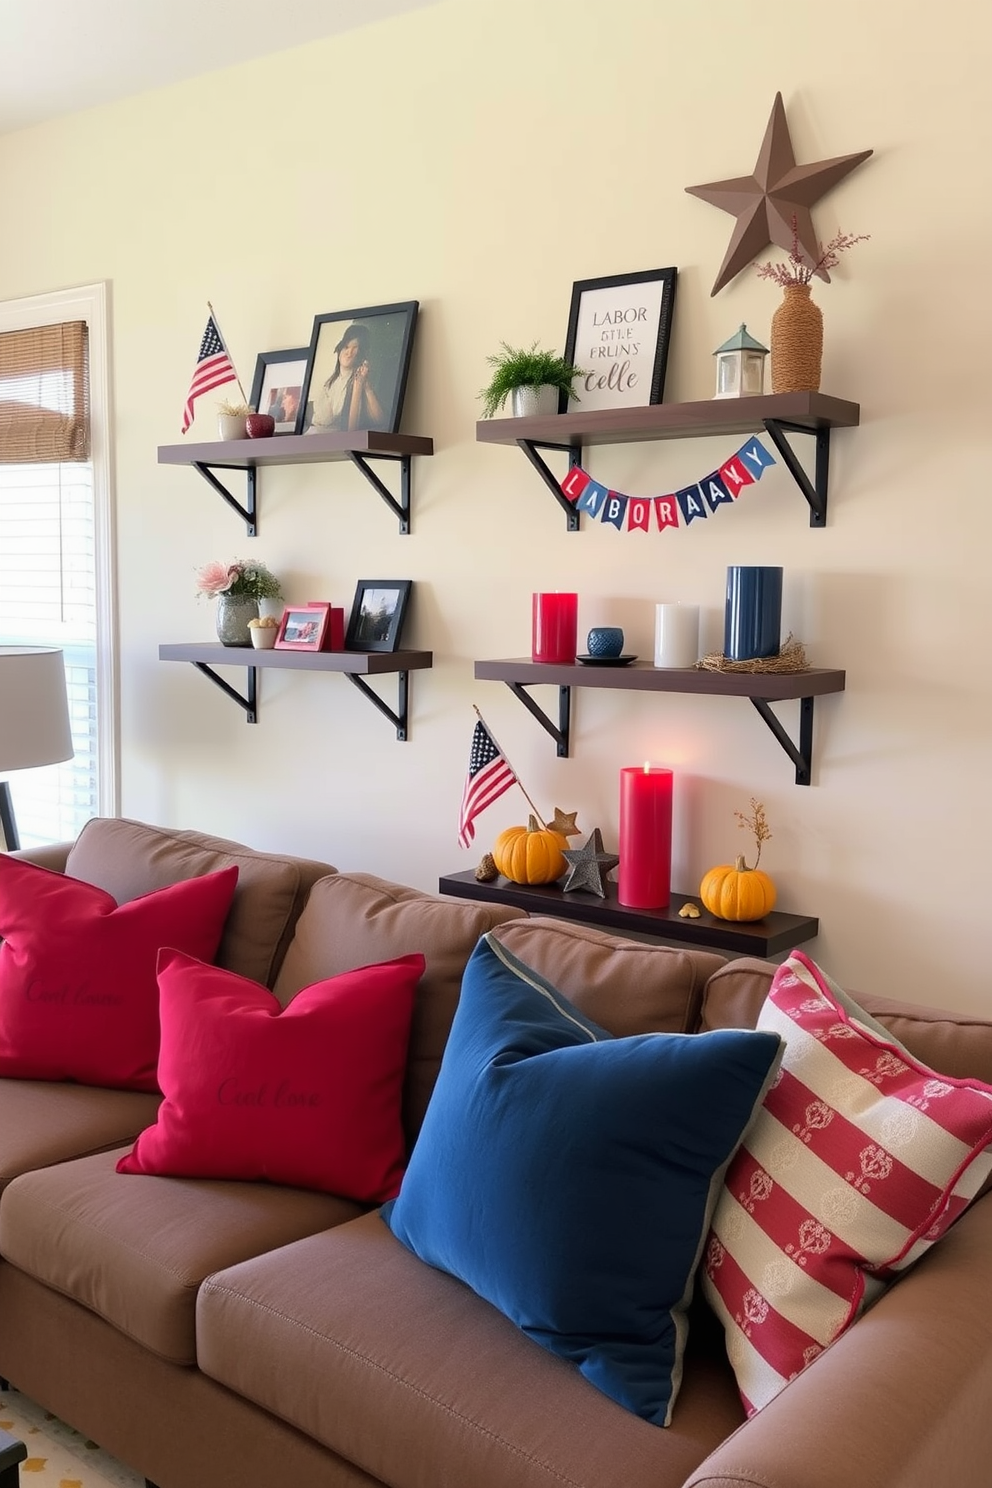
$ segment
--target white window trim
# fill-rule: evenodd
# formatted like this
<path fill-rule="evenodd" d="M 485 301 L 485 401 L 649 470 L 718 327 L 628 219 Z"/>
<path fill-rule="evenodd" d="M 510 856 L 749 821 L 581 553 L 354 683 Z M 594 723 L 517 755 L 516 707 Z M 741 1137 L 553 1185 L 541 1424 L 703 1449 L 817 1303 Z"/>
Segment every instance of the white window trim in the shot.
<path fill-rule="evenodd" d="M 0 333 L 73 320 L 84 320 L 88 327 L 96 575 L 97 639 L 96 648 L 98 732 L 98 811 L 101 816 L 120 815 L 119 742 L 119 677 L 112 452 L 110 421 L 109 283 L 99 282 L 0 303 Z"/>

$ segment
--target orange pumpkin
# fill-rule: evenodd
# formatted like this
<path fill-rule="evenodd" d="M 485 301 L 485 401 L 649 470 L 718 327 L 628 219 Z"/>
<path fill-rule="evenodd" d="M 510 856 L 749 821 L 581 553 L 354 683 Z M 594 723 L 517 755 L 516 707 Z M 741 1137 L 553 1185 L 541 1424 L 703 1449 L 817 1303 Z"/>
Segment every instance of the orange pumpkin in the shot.
<path fill-rule="evenodd" d="M 699 895 L 705 907 L 716 917 L 730 921 L 746 922 L 761 919 L 773 909 L 776 901 L 776 889 L 770 877 L 760 869 L 748 869 L 743 856 L 738 856 L 734 865 L 724 864 L 710 869 L 704 876 L 700 886 Z"/>
<path fill-rule="evenodd" d="M 499 872 L 510 881 L 522 884 L 545 884 L 553 882 L 565 873 L 568 865 L 562 851 L 567 845 L 567 838 L 557 832 L 541 827 L 535 817 L 531 816 L 527 827 L 513 826 L 500 833 L 492 849 L 492 854 Z"/>

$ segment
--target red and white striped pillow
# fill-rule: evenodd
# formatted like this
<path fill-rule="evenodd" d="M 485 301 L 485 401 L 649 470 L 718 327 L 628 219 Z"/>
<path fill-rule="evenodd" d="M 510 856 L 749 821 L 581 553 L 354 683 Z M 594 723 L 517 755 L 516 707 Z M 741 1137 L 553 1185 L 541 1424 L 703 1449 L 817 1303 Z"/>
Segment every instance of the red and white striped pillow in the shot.
<path fill-rule="evenodd" d="M 756 1026 L 779 1033 L 786 1044 L 780 1073 L 728 1169 L 707 1241 L 702 1280 L 703 1292 L 724 1325 L 728 1354 L 748 1413 L 761 1407 L 847 1328 L 890 1282 L 935 1244 L 976 1195 L 992 1169 L 992 1086 L 940 1075 L 913 1057 L 890 1033 L 856 1005 L 811 961 L 798 950 L 777 970 Z"/>

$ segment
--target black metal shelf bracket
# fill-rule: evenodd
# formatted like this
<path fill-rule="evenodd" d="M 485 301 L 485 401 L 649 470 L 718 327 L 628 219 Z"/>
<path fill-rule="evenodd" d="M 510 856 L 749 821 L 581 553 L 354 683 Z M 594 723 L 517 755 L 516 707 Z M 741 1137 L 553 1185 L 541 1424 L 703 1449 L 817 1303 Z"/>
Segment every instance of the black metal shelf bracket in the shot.
<path fill-rule="evenodd" d="M 580 514 L 573 503 L 564 496 L 558 481 L 538 450 L 543 449 L 552 449 L 567 452 L 569 459 L 569 471 L 575 468 L 581 463 L 582 451 L 571 445 L 556 444 L 525 439 L 518 439 L 517 443 L 566 514 L 568 532 L 580 531 Z"/>
<path fill-rule="evenodd" d="M 230 699 L 238 704 L 245 712 L 247 724 L 256 724 L 258 720 L 257 711 L 257 668 L 251 665 L 247 665 L 247 693 L 243 695 L 234 687 L 216 673 L 208 664 L 201 662 L 193 662 L 193 666 L 223 691 Z M 233 657 L 232 664 L 237 664 Z"/>
<path fill-rule="evenodd" d="M 826 526 L 829 464 L 830 434 L 829 426 L 812 429 L 783 419 L 765 418 L 762 422 L 786 466 L 810 506 L 810 527 L 821 528 Z M 815 440 L 814 482 L 811 481 L 785 436 L 785 431 L 813 436 Z"/>
<path fill-rule="evenodd" d="M 401 536 L 410 534 L 411 488 L 411 457 L 407 455 L 370 455 L 349 451 L 350 458 L 397 518 Z M 399 502 L 367 462 L 371 459 L 380 459 L 400 464 L 400 497 Z"/>
<path fill-rule="evenodd" d="M 800 698 L 799 733 L 799 743 L 798 748 L 765 698 L 751 697 L 752 703 L 796 768 L 795 784 L 809 786 L 811 782 L 814 703 L 814 697 Z"/>
<path fill-rule="evenodd" d="M 397 740 L 403 742 L 408 741 L 409 677 L 408 671 L 401 671 L 397 673 L 398 683 L 398 692 L 397 709 L 395 713 L 386 703 L 368 684 L 363 677 L 354 673 L 345 673 L 351 683 L 395 726 Z"/>
<path fill-rule="evenodd" d="M 252 466 L 244 467 L 229 465 L 209 466 L 203 462 L 193 461 L 193 466 L 212 487 L 245 521 L 247 535 L 253 537 L 258 535 L 258 521 L 256 491 L 256 468 Z M 246 504 L 242 505 L 213 473 L 214 469 L 234 470 L 243 468 L 246 476 Z"/>
<path fill-rule="evenodd" d="M 557 758 L 569 758 L 571 711 L 571 686 L 562 686 L 558 687 L 558 722 L 557 726 L 525 689 L 524 685 L 514 681 L 507 681 L 506 684 L 511 691 L 541 725 L 556 743 Z"/>

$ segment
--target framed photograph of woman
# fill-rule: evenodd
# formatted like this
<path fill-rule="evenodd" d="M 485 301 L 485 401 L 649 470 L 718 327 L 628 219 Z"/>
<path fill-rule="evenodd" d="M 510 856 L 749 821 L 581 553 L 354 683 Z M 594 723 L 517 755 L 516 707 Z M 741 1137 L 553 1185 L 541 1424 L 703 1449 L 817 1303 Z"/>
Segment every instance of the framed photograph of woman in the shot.
<path fill-rule="evenodd" d="M 313 602 L 305 605 L 287 606 L 282 615 L 274 645 L 276 649 L 319 651 L 323 649 L 327 630 L 330 622 L 330 603 Z"/>
<path fill-rule="evenodd" d="M 345 640 L 345 650 L 369 652 L 393 652 L 399 649 L 403 625 L 412 586 L 411 580 L 360 580 L 357 585 Z"/>
<path fill-rule="evenodd" d="M 295 432 L 301 400 L 309 351 L 308 347 L 258 353 L 250 402 L 252 408 L 257 412 L 270 415 L 275 419 L 275 435 Z"/>
<path fill-rule="evenodd" d="M 580 411 L 662 403 L 678 271 L 673 267 L 574 282 L 573 286 L 564 356 L 583 371 L 573 384 Z"/>
<path fill-rule="evenodd" d="M 322 314 L 315 317 L 296 432 L 311 434 L 373 429 L 396 432 L 400 422 L 419 303 L 415 301 Z"/>

